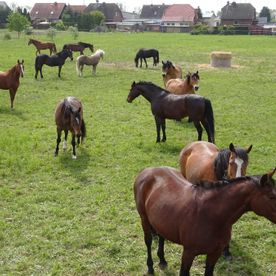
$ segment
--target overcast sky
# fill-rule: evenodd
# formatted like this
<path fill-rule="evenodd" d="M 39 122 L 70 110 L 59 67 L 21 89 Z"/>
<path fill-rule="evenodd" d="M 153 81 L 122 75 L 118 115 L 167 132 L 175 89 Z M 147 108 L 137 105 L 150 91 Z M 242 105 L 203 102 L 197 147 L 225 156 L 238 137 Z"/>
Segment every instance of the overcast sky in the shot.
<path fill-rule="evenodd" d="M 131 12 L 140 8 L 145 4 L 147 5 L 152 4 L 163 4 L 161 3 L 170 4 L 191 4 L 191 6 L 195 8 L 200 7 L 203 13 L 210 11 L 218 12 L 227 2 L 227 0 L 177 0 L 120 0 L 99 0 L 99 2 L 114 3 L 122 3 L 125 10 Z M 257 12 L 261 12 L 260 11 L 264 5 L 270 9 L 276 9 L 276 0 L 261 0 L 241 1 L 237 0 L 236 3 L 251 3 L 255 7 Z M 6 3 L 10 6 L 15 3 L 18 6 L 27 6 L 32 7 L 36 3 L 51 3 L 56 2 L 53 0 L 6 0 Z M 79 5 L 83 4 L 87 5 L 91 3 L 95 3 L 95 0 L 89 1 L 91 0 L 55 0 L 57 2 L 75 5 Z"/>

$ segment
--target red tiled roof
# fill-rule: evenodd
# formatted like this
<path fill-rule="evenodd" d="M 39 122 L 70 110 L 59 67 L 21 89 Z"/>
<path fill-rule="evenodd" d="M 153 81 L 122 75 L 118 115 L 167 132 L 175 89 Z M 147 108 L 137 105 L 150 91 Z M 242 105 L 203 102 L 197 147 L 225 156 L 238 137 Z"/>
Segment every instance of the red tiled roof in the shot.
<path fill-rule="evenodd" d="M 196 16 L 196 11 L 191 5 L 187 4 L 173 4 L 175 5 L 171 5 L 166 9 L 162 18 L 162 21 L 176 21 L 181 22 L 185 21 L 186 22 L 194 22 L 194 20 Z"/>
<path fill-rule="evenodd" d="M 66 9 L 69 9 L 74 12 L 79 13 L 83 13 L 87 6 L 85 5 L 68 5 Z"/>
<path fill-rule="evenodd" d="M 60 3 L 54 2 L 56 3 L 36 3 L 32 9 L 30 13 L 30 15 L 31 21 L 38 20 L 46 20 L 51 21 L 60 19 L 61 16 L 63 11 L 66 6 L 66 4 L 64 3 Z"/>

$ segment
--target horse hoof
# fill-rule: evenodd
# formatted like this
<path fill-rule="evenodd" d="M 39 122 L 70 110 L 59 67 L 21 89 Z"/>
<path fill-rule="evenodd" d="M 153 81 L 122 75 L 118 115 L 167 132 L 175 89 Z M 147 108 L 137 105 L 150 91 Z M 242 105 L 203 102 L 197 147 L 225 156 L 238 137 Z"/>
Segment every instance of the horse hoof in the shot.
<path fill-rule="evenodd" d="M 72 159 L 74 160 L 77 159 L 76 155 L 72 155 Z"/>
<path fill-rule="evenodd" d="M 167 262 L 162 262 L 164 263 L 159 263 L 159 266 L 161 270 L 163 270 L 167 268 Z"/>
<path fill-rule="evenodd" d="M 231 254 L 229 255 L 224 255 L 225 260 L 229 262 L 230 262 L 234 259 L 233 258 Z"/>

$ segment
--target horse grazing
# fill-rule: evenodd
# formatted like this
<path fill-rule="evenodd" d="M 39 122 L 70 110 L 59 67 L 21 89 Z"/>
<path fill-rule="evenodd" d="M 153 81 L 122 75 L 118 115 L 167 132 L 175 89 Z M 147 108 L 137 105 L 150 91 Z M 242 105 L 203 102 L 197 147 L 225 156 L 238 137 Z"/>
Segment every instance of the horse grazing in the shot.
<path fill-rule="evenodd" d="M 76 152 L 75 148 L 76 144 L 75 138 L 77 137 L 77 141 L 78 145 L 82 142 L 86 135 L 86 130 L 85 123 L 83 117 L 83 109 L 82 105 L 80 101 L 74 97 L 67 97 L 62 101 L 60 102 L 56 108 L 55 113 L 55 120 L 57 128 L 57 143 L 55 151 L 55 156 L 57 156 L 59 151 L 59 144 L 61 141 L 61 134 L 63 130 L 65 134 L 63 148 L 65 151 L 67 147 L 67 141 L 68 131 L 72 132 L 72 142 L 71 142 L 73 150 L 72 159 L 76 159 Z"/>
<path fill-rule="evenodd" d="M 36 57 L 35 62 L 35 77 L 37 80 L 38 70 L 40 73 L 41 78 L 43 78 L 42 69 L 43 65 L 45 64 L 51 67 L 59 66 L 58 75 L 58 77 L 61 77 L 60 72 L 61 74 L 61 69 L 64 64 L 66 59 L 67 59 L 69 56 L 72 61 L 73 59 L 71 50 L 67 49 L 63 49 L 62 51 L 56 54 L 51 56 L 45 55 L 40 55 Z"/>
<path fill-rule="evenodd" d="M 228 149 L 219 150 L 214 144 L 204 141 L 197 141 L 189 144 L 180 152 L 179 162 L 182 175 L 190 182 L 194 184 L 197 184 L 203 181 L 215 182 L 219 180 L 231 179 L 238 177 L 245 176 L 248 163 L 248 155 L 252 149 L 252 145 L 245 149 L 236 147 L 231 142 Z M 229 245 L 227 245 L 223 252 L 224 257 L 231 260 L 231 254 L 229 249 Z"/>
<path fill-rule="evenodd" d="M 41 42 L 37 40 L 31 39 L 29 39 L 28 45 L 32 44 L 36 47 L 37 51 L 36 52 L 36 56 L 39 52 L 40 55 L 40 50 L 42 50 L 49 49 L 50 51 L 50 55 L 52 55 L 52 53 L 56 53 L 57 52 L 55 43 L 47 42 Z"/>
<path fill-rule="evenodd" d="M 83 69 L 84 65 L 88 65 L 92 66 L 92 72 L 94 76 L 96 73 L 96 68 L 101 58 L 103 59 L 103 57 L 105 53 L 103 50 L 99 49 L 95 52 L 95 53 L 90 56 L 82 55 L 77 58 L 76 63 L 76 68 L 77 74 L 78 76 L 82 76 Z"/>
<path fill-rule="evenodd" d="M 137 210 L 140 216 L 144 235 L 144 239 L 147 249 L 147 258 L 148 274 L 154 274 L 153 262 L 151 253 L 152 235 L 156 233 L 159 237 L 159 241 L 157 254 L 159 258 L 161 268 L 166 267 L 167 263 L 164 254 L 164 241 L 165 239 L 183 246 L 182 261 L 179 275 L 184 276 L 188 276 L 193 260 L 197 255 L 206 254 L 205 276 L 212 276 L 215 265 L 223 250 L 230 241 L 232 226 L 245 212 L 252 211 L 256 214 L 264 217 L 276 224 L 276 192 L 275 181 L 271 178 L 275 172 L 276 168 L 271 172 L 261 176 L 236 178 L 211 184 L 207 182 L 200 185 L 194 185 L 185 179 L 180 172 L 172 168 L 166 167 L 160 167 L 158 168 L 147 168 L 140 172 L 135 181 L 134 186 L 134 193 Z"/>
<path fill-rule="evenodd" d="M 9 70 L 4 72 L 0 72 L 0 89 L 7 90 L 9 90 L 10 96 L 11 108 L 13 108 L 13 104 L 16 93 L 20 83 L 19 78 L 24 76 L 24 60 L 21 61 L 21 62 L 18 60 L 16 65 L 15 65 L 10 69 Z"/>
<path fill-rule="evenodd" d="M 174 94 L 180 95 L 189 94 L 194 94 L 199 88 L 199 81 L 200 79 L 198 71 L 194 73 L 191 73 L 189 72 L 184 80 L 176 78 L 177 79 L 171 79 L 167 81 L 165 86 L 168 91 Z"/>
<path fill-rule="evenodd" d="M 165 87 L 167 82 L 167 81 L 171 79 L 177 79 L 177 78 L 181 79 L 182 77 L 182 68 L 178 65 L 174 65 L 171 61 L 167 60 L 166 62 L 162 61 L 162 74 Z"/>
<path fill-rule="evenodd" d="M 85 48 L 89 48 L 93 54 L 94 50 L 94 49 L 92 44 L 82 42 L 78 42 L 78 44 L 65 44 L 63 47 L 63 49 L 69 49 L 73 52 L 80 52 L 81 55 L 85 54 L 83 52 Z"/>
<path fill-rule="evenodd" d="M 214 143 L 215 141 L 214 135 L 215 133 L 213 112 L 212 105 L 209 99 L 207 99 L 199 95 L 194 94 L 182 95 L 175 95 L 149 82 L 139 82 L 137 83 L 133 82 L 127 100 L 130 103 L 137 97 L 141 95 L 151 103 L 151 111 L 155 118 L 157 134 L 156 142 L 160 142 L 160 129 L 162 128 L 163 135 L 162 142 L 166 142 L 166 134 L 165 130 L 166 128 L 165 119 L 172 119 L 179 120 L 188 116 L 193 121 L 198 133 L 198 140 L 201 140 L 203 129 L 201 125 L 202 124 L 206 131 L 208 136 L 208 141 Z"/>
<path fill-rule="evenodd" d="M 146 67 L 148 67 L 147 63 L 146 58 L 148 58 L 152 57 L 153 59 L 153 66 L 157 66 L 157 65 L 159 62 L 159 54 L 158 50 L 154 49 L 148 49 L 143 48 L 139 49 L 136 55 L 134 60 L 135 62 L 136 67 L 138 67 L 138 62 L 140 59 L 140 67 L 142 67 L 142 60 L 144 60 Z"/>

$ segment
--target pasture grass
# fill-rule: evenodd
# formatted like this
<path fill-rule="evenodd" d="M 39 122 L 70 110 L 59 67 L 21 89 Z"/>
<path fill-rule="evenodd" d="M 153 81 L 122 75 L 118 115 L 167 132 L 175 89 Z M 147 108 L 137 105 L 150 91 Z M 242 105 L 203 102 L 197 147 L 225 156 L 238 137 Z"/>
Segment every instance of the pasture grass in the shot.
<path fill-rule="evenodd" d="M 96 76 L 91 76 L 91 68 L 85 67 L 83 78 L 76 77 L 75 63 L 67 60 L 61 72 L 61 80 L 57 76 L 57 68 L 43 67 L 44 79 L 34 80 L 34 68 L 35 50 L 33 45 L 27 46 L 28 36 L 22 35 L 20 39 L 3 40 L 1 31 L 0 70 L 7 70 L 21 58 L 25 59 L 25 73 L 15 99 L 14 110 L 10 110 L 10 99 L 7 91 L 0 91 L 0 246 L 0 275 L 142 275 L 146 270 L 146 253 L 140 221 L 133 198 L 133 181 L 139 170 L 149 166 L 172 166 L 178 168 L 178 156 L 181 149 L 188 143 L 197 139 L 195 128 L 185 120 L 181 123 L 167 120 L 167 143 L 155 144 L 155 126 L 148 102 L 143 98 L 138 98 L 130 105 L 126 100 L 132 81 L 149 80 L 163 87 L 160 65 L 154 69 L 150 60 L 148 69 L 135 68 L 133 59 L 139 47 L 154 47 L 160 50 L 160 60 L 169 60 L 182 65 L 184 72 L 198 70 L 201 78 L 199 93 L 211 100 L 214 109 L 216 132 L 216 144 L 221 148 L 226 148 L 232 142 L 243 147 L 253 144 L 248 171 L 249 175 L 264 174 L 275 166 L 276 84 L 276 36 L 194 36 L 182 34 L 142 33 L 138 34 L 120 33 L 80 33 L 79 41 L 92 42 L 96 49 L 102 48 L 107 54 L 98 66 Z M 272 222 L 248 212 L 234 225 L 231 246 L 234 258 L 231 264 L 220 258 L 215 270 L 216 275 L 276 275 L 276 229 Z M 54 158 L 56 135 L 54 120 L 54 110 L 59 101 L 70 95 L 75 96 L 81 100 L 84 106 L 84 117 L 87 127 L 87 140 L 77 150 L 77 160 L 71 160 L 71 146 L 65 153 L 61 149 L 58 157 Z M 165 251 L 169 265 L 165 272 L 161 272 L 157 266 L 157 256 L 153 253 L 157 275 L 178 275 L 182 247 L 166 242 Z M 210 52 L 219 50 L 231 51 L 233 55 L 232 69 L 210 69 Z M 59 32 L 54 39 L 59 50 L 63 44 L 74 41 L 68 32 Z M 191 275 L 203 275 L 204 257 L 200 255 L 194 262 Z M 34 34 L 34 38 L 45 41 L 49 39 L 43 34 Z M 206 141 L 206 132 L 202 137 Z"/>

